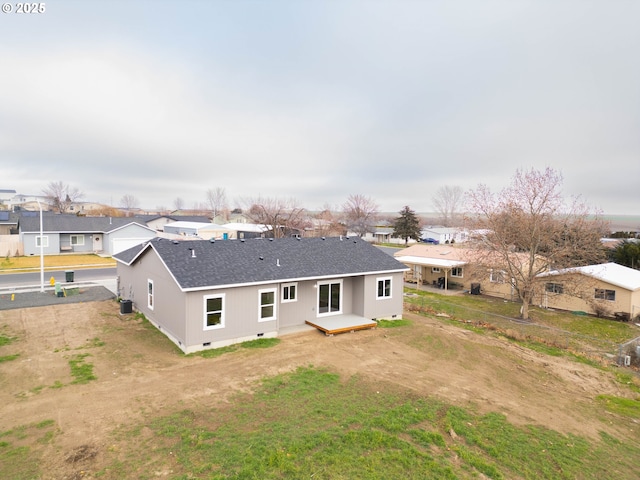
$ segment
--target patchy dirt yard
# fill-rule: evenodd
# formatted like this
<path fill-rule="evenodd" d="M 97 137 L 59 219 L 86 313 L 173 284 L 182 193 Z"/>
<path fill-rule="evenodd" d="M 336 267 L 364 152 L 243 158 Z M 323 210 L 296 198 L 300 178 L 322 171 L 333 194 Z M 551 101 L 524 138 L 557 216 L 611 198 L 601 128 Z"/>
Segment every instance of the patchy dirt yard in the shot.
<path fill-rule="evenodd" d="M 626 427 L 610 422 L 594 400 L 597 394 L 629 396 L 629 392 L 614 381 L 610 373 L 562 358 L 545 356 L 517 346 L 503 339 L 477 334 L 427 318 L 407 314 L 414 325 L 399 328 L 370 330 L 329 337 L 314 330 L 283 336 L 281 344 L 269 349 L 243 349 L 214 358 L 185 357 L 158 332 L 131 315 L 120 316 L 118 303 L 113 300 L 0 311 L 0 334 L 16 338 L 11 344 L 2 346 L 1 355 L 20 354 L 16 360 L 0 363 L 0 432 L 53 419 L 58 432 L 52 442 L 46 444 L 44 478 L 80 478 L 78 472 L 99 469 L 110 447 L 111 433 L 120 426 L 144 421 L 154 415 L 165 415 L 178 410 L 229 401 L 236 392 L 253 390 L 259 379 L 310 365 L 326 367 L 346 377 L 357 374 L 371 382 L 390 383 L 424 396 L 434 396 L 454 404 L 475 408 L 480 413 L 495 411 L 505 414 L 510 421 L 519 424 L 539 424 L 564 433 L 573 433 L 594 438 L 603 430 L 618 435 L 628 435 L 630 429 L 639 429 L 637 424 Z M 94 367 L 96 379 L 84 384 L 73 384 L 69 360 L 79 356 Z"/>

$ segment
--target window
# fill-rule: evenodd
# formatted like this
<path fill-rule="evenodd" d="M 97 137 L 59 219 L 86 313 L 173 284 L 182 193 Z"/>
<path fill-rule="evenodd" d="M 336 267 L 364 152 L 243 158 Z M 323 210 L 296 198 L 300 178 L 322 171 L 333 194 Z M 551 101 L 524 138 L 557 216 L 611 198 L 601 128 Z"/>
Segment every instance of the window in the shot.
<path fill-rule="evenodd" d="M 224 328 L 224 302 L 225 298 L 223 293 L 216 295 L 204 296 L 204 329 L 207 330 L 219 328 Z"/>
<path fill-rule="evenodd" d="M 391 298 L 392 289 L 391 288 L 391 282 L 392 280 L 390 276 L 386 278 L 381 278 L 377 279 L 377 293 L 376 298 L 378 299 Z"/>
<path fill-rule="evenodd" d="M 440 267 L 432 267 L 432 273 L 440 273 L 441 271 Z"/>
<path fill-rule="evenodd" d="M 596 299 L 600 299 L 612 301 L 615 301 L 615 290 L 601 289 L 595 289 L 595 297 Z"/>
<path fill-rule="evenodd" d="M 148 309 L 149 307 L 152 311 L 154 307 L 154 284 L 153 280 L 148 279 Z"/>
<path fill-rule="evenodd" d="M 276 319 L 276 306 L 275 302 L 276 296 L 276 288 L 271 289 L 259 290 L 259 321 L 267 321 Z"/>
<path fill-rule="evenodd" d="M 282 284 L 282 302 L 293 302 L 297 300 L 297 283 Z"/>
<path fill-rule="evenodd" d="M 318 286 L 318 316 L 337 314 L 341 314 L 341 293 L 342 281 L 337 282 L 319 283 Z"/>
<path fill-rule="evenodd" d="M 506 272 L 499 270 L 491 270 L 490 273 L 490 282 L 493 283 L 504 283 L 504 273 Z"/>
<path fill-rule="evenodd" d="M 545 284 L 545 291 L 549 293 L 559 294 L 563 294 L 563 284 L 559 283 L 551 283 L 549 282 Z"/>
<path fill-rule="evenodd" d="M 451 276 L 453 277 L 457 277 L 462 278 L 463 276 L 463 268 L 461 267 L 455 267 L 451 269 Z"/>
<path fill-rule="evenodd" d="M 48 243 L 48 236 L 36 236 L 35 240 L 36 246 L 37 247 L 42 247 L 46 248 L 49 246 Z"/>
<path fill-rule="evenodd" d="M 84 235 L 71 235 L 70 238 L 70 242 L 72 246 L 81 246 L 85 244 L 85 239 Z"/>

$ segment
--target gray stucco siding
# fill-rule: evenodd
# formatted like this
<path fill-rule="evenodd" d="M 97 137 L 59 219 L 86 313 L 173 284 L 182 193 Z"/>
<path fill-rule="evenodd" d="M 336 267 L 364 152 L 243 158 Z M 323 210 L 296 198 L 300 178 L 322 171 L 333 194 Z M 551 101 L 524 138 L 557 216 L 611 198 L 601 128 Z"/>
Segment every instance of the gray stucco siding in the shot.
<path fill-rule="evenodd" d="M 61 233 L 59 236 L 60 241 L 60 245 L 61 251 L 66 251 L 66 249 L 71 248 L 68 251 L 77 252 L 93 252 L 93 235 L 89 234 L 81 233 Z M 72 236 L 75 237 L 75 244 L 72 244 Z"/>
<path fill-rule="evenodd" d="M 390 317 L 394 315 L 401 316 L 403 307 L 403 291 L 404 293 L 403 272 L 398 273 L 371 275 L 366 276 L 364 280 L 364 300 L 362 304 L 364 308 L 362 315 L 367 318 L 381 318 Z M 391 298 L 377 298 L 377 281 L 384 278 L 391 278 Z"/>
<path fill-rule="evenodd" d="M 135 309 L 144 314 L 147 319 L 157 326 L 182 348 L 186 344 L 185 307 L 185 297 L 156 254 L 152 253 L 136 261 L 136 268 L 129 268 L 119 263 L 117 269 L 119 280 L 120 296 L 124 299 L 132 300 Z M 149 279 L 153 282 L 153 308 L 149 308 L 147 292 Z"/>
<path fill-rule="evenodd" d="M 292 283 L 288 282 L 280 284 L 279 301 L 280 310 L 279 319 L 279 328 L 296 326 L 304 324 L 306 320 L 315 318 L 316 314 L 317 293 L 315 288 L 317 281 L 297 281 L 299 282 L 292 282 L 296 284 L 296 301 L 282 302 L 282 291 L 283 285 Z"/>
<path fill-rule="evenodd" d="M 214 343 L 232 339 L 248 337 L 277 332 L 278 326 L 277 316 L 275 320 L 259 321 L 259 290 L 273 288 L 277 288 L 277 284 L 219 289 L 187 293 L 186 319 L 187 329 L 187 346 L 200 346 L 204 343 Z M 220 295 L 224 294 L 224 327 L 205 329 L 205 298 L 211 295 Z M 279 306 L 276 298 L 276 314 L 280 315 Z"/>
<path fill-rule="evenodd" d="M 113 243 L 114 239 L 140 239 L 140 244 L 155 237 L 157 235 L 153 231 L 137 224 L 131 224 L 122 228 L 105 233 L 102 246 L 105 252 L 113 255 Z"/>
<path fill-rule="evenodd" d="M 21 234 L 25 256 L 36 255 L 40 255 L 40 247 L 36 245 L 36 237 L 40 236 L 39 232 L 24 232 Z M 58 233 L 44 232 L 43 236 L 47 239 L 48 245 L 43 248 L 43 252 L 45 255 L 54 254 L 60 254 L 60 241 Z"/>

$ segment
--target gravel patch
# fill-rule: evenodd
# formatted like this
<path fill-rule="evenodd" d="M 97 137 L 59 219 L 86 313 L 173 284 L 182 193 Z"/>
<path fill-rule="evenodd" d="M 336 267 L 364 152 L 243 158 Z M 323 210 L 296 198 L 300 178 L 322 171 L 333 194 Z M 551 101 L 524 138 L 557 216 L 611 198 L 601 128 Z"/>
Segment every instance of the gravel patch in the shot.
<path fill-rule="evenodd" d="M 4 293 L 0 294 L 0 310 L 6 310 L 45 306 L 76 303 L 90 302 L 107 300 L 115 298 L 114 293 L 102 286 L 89 286 L 85 287 L 74 287 L 66 289 L 66 296 L 62 297 L 56 297 L 53 291 L 37 292 L 26 292 Z"/>

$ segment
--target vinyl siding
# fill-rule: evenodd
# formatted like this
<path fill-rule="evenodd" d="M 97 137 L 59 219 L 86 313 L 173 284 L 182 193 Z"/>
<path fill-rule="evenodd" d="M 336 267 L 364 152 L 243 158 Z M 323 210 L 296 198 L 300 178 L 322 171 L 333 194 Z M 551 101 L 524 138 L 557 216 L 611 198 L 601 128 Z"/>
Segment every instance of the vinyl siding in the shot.
<path fill-rule="evenodd" d="M 150 252 L 135 263 L 134 268 L 126 267 L 118 262 L 117 269 L 119 280 L 119 295 L 124 299 L 132 300 L 134 308 L 145 315 L 145 317 L 171 338 L 176 343 L 182 348 L 186 344 L 187 336 L 184 320 L 185 312 L 185 297 L 167 271 L 155 252 Z M 150 278 L 154 284 L 154 306 L 153 310 L 148 307 L 147 294 L 147 282 Z"/>

